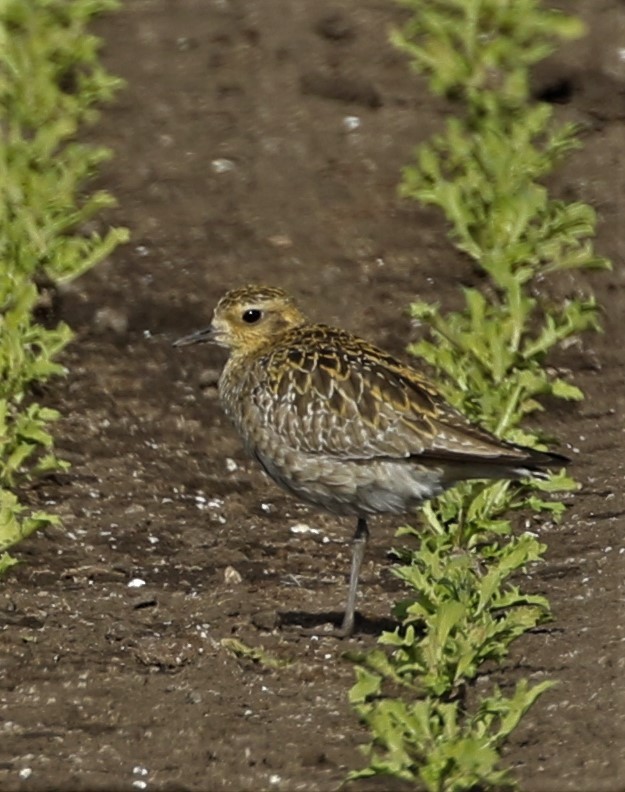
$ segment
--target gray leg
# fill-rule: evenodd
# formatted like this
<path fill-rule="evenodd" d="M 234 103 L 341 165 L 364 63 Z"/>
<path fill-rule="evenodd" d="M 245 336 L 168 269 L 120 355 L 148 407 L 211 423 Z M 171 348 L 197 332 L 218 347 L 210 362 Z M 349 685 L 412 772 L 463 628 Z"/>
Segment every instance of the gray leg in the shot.
<path fill-rule="evenodd" d="M 357 590 L 360 570 L 364 556 L 366 546 L 369 536 L 369 532 L 365 518 L 358 518 L 357 526 L 352 541 L 352 557 L 349 587 L 346 608 L 343 622 L 341 628 L 341 633 L 346 636 L 353 634 Z"/>

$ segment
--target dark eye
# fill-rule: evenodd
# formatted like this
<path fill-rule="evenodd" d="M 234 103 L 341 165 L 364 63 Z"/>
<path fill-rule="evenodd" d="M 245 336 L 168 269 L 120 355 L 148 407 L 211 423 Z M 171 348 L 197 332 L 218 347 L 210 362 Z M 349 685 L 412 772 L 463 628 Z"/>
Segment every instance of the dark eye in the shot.
<path fill-rule="evenodd" d="M 258 322 L 262 316 L 262 311 L 258 309 L 248 309 L 243 313 L 242 318 L 245 323 L 252 324 Z"/>

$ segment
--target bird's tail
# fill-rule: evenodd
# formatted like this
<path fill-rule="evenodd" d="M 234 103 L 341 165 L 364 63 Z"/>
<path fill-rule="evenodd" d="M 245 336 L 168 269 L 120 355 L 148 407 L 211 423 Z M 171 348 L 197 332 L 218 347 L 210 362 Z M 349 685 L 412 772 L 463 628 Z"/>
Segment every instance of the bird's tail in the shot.
<path fill-rule="evenodd" d="M 501 453 L 491 456 L 472 454 L 455 455 L 442 453 L 427 454 L 428 460 L 441 463 L 444 473 L 444 477 L 448 486 L 459 481 L 469 479 L 517 479 L 532 478 L 547 479 L 549 469 L 567 466 L 570 460 L 559 453 L 545 452 L 510 444 L 508 454 L 505 447 L 501 449 Z"/>

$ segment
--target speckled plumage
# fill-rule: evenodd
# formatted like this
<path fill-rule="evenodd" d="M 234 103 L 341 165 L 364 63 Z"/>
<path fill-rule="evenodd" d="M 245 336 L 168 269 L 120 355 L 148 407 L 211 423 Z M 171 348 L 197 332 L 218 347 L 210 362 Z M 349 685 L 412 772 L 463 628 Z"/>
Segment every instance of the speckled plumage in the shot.
<path fill-rule="evenodd" d="M 367 536 L 366 517 L 379 513 L 406 513 L 461 480 L 476 478 L 521 478 L 553 464 L 563 458 L 505 443 L 471 423 L 442 398 L 433 386 L 416 371 L 367 342 L 340 329 L 308 322 L 289 296 L 279 288 L 252 285 L 228 292 L 218 303 L 210 328 L 180 339 L 179 345 L 213 340 L 231 352 L 219 382 L 220 401 L 242 437 L 247 449 L 277 483 L 300 499 L 335 513 L 357 516 L 358 522 L 347 613 L 342 627 L 347 634 L 352 630 L 358 572 Z"/>

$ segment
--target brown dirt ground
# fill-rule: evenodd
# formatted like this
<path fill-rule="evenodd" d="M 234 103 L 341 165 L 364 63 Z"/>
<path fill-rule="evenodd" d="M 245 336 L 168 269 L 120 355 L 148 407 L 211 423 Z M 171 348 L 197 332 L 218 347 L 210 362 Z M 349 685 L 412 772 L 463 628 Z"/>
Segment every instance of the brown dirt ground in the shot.
<path fill-rule="evenodd" d="M 404 308 L 416 297 L 457 305 L 459 285 L 477 281 L 469 262 L 450 248 L 440 216 L 396 198 L 399 172 L 416 144 L 438 130 L 452 107 L 432 99 L 387 40 L 388 26 L 403 18 L 393 3 L 365 0 L 306 3 L 287 0 L 134 0 L 99 24 L 107 66 L 129 82 L 116 104 L 107 110 L 91 136 L 116 151 L 100 182 L 120 199 L 112 221 L 130 227 L 133 241 L 64 293 L 60 312 L 78 333 L 65 358 L 70 376 L 49 386 L 47 399 L 65 414 L 56 431 L 60 452 L 72 462 L 71 473 L 39 484 L 31 496 L 61 515 L 65 528 L 44 531 L 17 548 L 21 562 L 2 582 L 0 788 L 7 789 L 330 790 L 363 761 L 358 748 L 368 737 L 345 699 L 354 671 L 342 655 L 346 648 L 371 648 L 399 590 L 388 555 L 396 522 L 379 521 L 363 576 L 360 633 L 350 642 L 304 637 L 298 627 L 338 618 L 344 594 L 352 526 L 288 500 L 249 462 L 216 403 L 214 379 L 224 355 L 207 347 L 180 352 L 169 341 L 206 323 L 216 299 L 231 286 L 253 280 L 285 285 L 317 319 L 342 324 L 399 354 L 414 334 Z M 583 404 L 548 404 L 543 422 L 575 459 L 575 473 L 583 484 L 562 524 L 537 527 L 549 546 L 547 561 L 523 583 L 551 599 L 556 621 L 517 642 L 500 678 L 507 689 L 519 675 L 560 680 L 528 715 L 505 751 L 525 790 L 623 790 L 623 580 L 625 363 L 623 241 L 623 134 L 625 83 L 623 4 L 615 0 L 585 0 L 573 5 L 591 26 L 588 38 L 564 48 L 536 72 L 536 94 L 556 102 L 558 117 L 583 123 L 585 145 L 551 182 L 556 194 L 589 202 L 599 211 L 597 248 L 615 262 L 614 272 L 567 275 L 544 286 L 560 296 L 592 288 L 605 308 L 605 335 L 591 335 L 559 354 L 557 361 L 588 394 Z M 234 658 L 219 643 L 233 636 L 294 662 L 286 669 L 268 670 Z M 353 784 L 354 789 L 402 788 L 383 779 Z M 297 536 L 289 529 L 304 522 L 319 532 Z M 347 131 L 349 115 L 361 121 L 357 131 Z M 231 566 L 243 578 L 237 584 L 225 571 Z M 233 164 L 219 173 L 219 160 Z"/>

